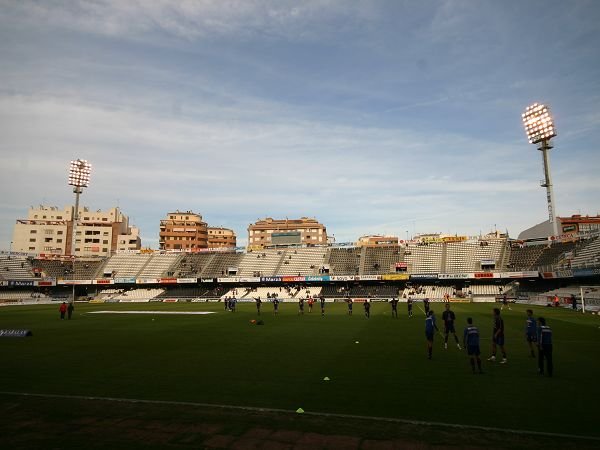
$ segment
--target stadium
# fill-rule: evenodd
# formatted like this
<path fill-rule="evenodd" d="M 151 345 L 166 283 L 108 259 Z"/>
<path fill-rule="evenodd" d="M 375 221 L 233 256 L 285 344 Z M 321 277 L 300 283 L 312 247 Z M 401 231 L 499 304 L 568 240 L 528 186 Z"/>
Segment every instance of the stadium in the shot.
<path fill-rule="evenodd" d="M 299 450 L 600 449 L 597 403 L 600 393 L 600 213 L 597 196 L 600 130 L 600 4 L 593 2 L 474 2 L 439 0 L 428 2 L 309 0 L 161 0 L 150 2 L 20 0 L 0 7 L 0 161 L 0 362 L 0 449 L 250 449 Z"/>

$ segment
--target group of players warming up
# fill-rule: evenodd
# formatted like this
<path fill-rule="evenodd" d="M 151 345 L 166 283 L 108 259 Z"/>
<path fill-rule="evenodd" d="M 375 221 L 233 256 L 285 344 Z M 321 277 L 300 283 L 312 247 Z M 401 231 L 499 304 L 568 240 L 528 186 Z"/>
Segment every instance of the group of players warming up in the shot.
<path fill-rule="evenodd" d="M 528 344 L 531 357 L 536 357 L 534 345 L 537 345 L 538 355 L 538 373 L 543 376 L 546 372 L 549 377 L 553 377 L 552 331 L 543 317 L 539 317 L 536 322 L 532 310 L 528 308 L 525 331 L 526 340 Z M 467 351 L 473 373 L 483 373 L 480 346 L 480 335 L 478 327 L 473 324 L 473 319 L 469 316 L 463 334 L 463 345 Z M 487 361 L 494 362 L 499 348 L 503 356 L 500 365 L 508 363 L 504 339 L 504 322 L 500 314 L 500 308 L 493 308 L 493 316 L 492 353 Z M 458 350 L 462 349 L 455 331 L 454 323 L 456 319 L 454 312 L 450 310 L 450 304 L 446 303 L 442 319 L 444 323 L 444 348 L 447 349 L 449 333 L 453 334 Z M 432 359 L 433 344 L 435 332 L 439 332 L 433 310 L 426 308 L 425 333 L 427 341 L 428 359 Z M 409 304 L 409 316 L 412 315 L 412 309 Z"/>

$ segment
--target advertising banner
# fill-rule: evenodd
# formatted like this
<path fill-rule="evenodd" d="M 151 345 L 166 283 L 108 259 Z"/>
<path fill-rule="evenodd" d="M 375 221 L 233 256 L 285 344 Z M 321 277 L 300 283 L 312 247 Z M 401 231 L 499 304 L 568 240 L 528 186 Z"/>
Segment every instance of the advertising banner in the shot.
<path fill-rule="evenodd" d="M 177 278 L 177 283 L 180 284 L 193 284 L 197 283 L 198 279 L 196 278 Z"/>
<path fill-rule="evenodd" d="M 361 276 L 357 277 L 358 280 L 363 281 L 376 281 L 381 280 L 381 276 L 379 275 L 363 275 L 365 276 Z"/>
<path fill-rule="evenodd" d="M 500 278 L 500 274 L 499 273 L 487 272 L 477 272 L 473 274 L 472 278 L 479 279 L 485 279 Z"/>
<path fill-rule="evenodd" d="M 305 281 L 310 282 L 319 282 L 330 281 L 331 276 L 306 276 L 305 279 Z"/>
<path fill-rule="evenodd" d="M 175 284 L 178 282 L 177 279 L 178 278 L 160 278 L 159 282 L 161 283 L 159 284 Z"/>
<path fill-rule="evenodd" d="M 261 277 L 260 280 L 262 282 L 281 282 L 283 278 L 279 277 L 275 276 L 276 277 Z"/>
<path fill-rule="evenodd" d="M 200 279 L 201 283 L 213 283 L 215 282 L 215 278 L 202 278 Z"/>
<path fill-rule="evenodd" d="M 519 272 L 504 272 L 500 274 L 501 278 L 517 279 L 522 278 L 538 278 L 539 274 L 539 272 L 535 271 L 523 271 Z"/>
<path fill-rule="evenodd" d="M 90 285 L 92 284 L 92 280 L 66 280 L 62 279 L 57 281 L 57 285 Z"/>
<path fill-rule="evenodd" d="M 573 274 L 573 276 L 578 277 L 582 277 L 600 275 L 600 268 L 586 268 L 584 269 L 574 269 L 572 270 Z"/>
<path fill-rule="evenodd" d="M 469 274 L 465 273 L 454 273 L 452 274 L 438 274 L 438 278 L 441 279 L 446 279 L 450 280 L 455 279 L 467 279 L 469 278 Z"/>
<path fill-rule="evenodd" d="M 333 281 L 351 281 L 358 280 L 358 277 L 352 276 L 330 276 L 330 280 Z"/>
<path fill-rule="evenodd" d="M 392 281 L 409 280 L 409 274 L 385 274 L 381 276 L 381 280 Z"/>
<path fill-rule="evenodd" d="M 136 282 L 136 278 L 134 277 L 115 277 L 114 279 L 114 283 L 117 284 L 135 284 Z"/>
<path fill-rule="evenodd" d="M 114 280 L 112 279 L 95 279 L 97 280 L 93 280 L 92 283 L 98 285 L 105 285 L 114 284 Z"/>
<path fill-rule="evenodd" d="M 13 287 L 33 287 L 34 285 L 34 280 L 8 280 L 8 286 Z"/>
<path fill-rule="evenodd" d="M 136 280 L 136 284 L 158 284 L 160 283 L 160 279 L 152 278 L 137 278 Z"/>
<path fill-rule="evenodd" d="M 412 274 L 410 275 L 410 279 L 420 280 L 433 279 L 438 279 L 438 275 L 437 273 L 435 274 Z"/>
<path fill-rule="evenodd" d="M 56 280 L 52 279 L 48 279 L 44 280 L 38 281 L 36 283 L 37 286 L 55 286 L 56 284 Z"/>
<path fill-rule="evenodd" d="M 228 277 L 226 278 L 217 278 L 217 282 L 222 283 L 238 283 L 240 279 L 239 277 Z"/>
<path fill-rule="evenodd" d="M 305 281 L 305 277 L 303 276 L 283 276 L 282 279 L 283 282 L 303 282 Z"/>

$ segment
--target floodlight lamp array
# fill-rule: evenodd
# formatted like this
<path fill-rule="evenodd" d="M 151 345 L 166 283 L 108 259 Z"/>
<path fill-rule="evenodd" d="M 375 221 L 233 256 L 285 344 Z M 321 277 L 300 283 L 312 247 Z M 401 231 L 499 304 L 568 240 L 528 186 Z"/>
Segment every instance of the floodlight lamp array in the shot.
<path fill-rule="evenodd" d="M 88 161 L 79 159 L 71 162 L 69 174 L 69 185 L 77 187 L 88 187 L 90 179 L 91 169 L 91 165 Z"/>
<path fill-rule="evenodd" d="M 525 112 L 522 115 L 522 119 L 529 142 L 529 143 L 534 144 L 547 140 L 557 135 L 553 120 L 548 107 L 542 104 L 534 103 L 526 108 Z"/>

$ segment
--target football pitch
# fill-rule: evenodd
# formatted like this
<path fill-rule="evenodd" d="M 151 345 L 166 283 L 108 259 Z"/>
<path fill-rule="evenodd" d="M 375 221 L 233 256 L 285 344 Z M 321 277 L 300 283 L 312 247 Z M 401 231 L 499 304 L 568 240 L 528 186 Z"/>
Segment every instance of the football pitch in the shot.
<path fill-rule="evenodd" d="M 0 339 L 2 361 L 0 402 L 4 417 L 3 434 L 24 443 L 32 428 L 11 426 L 10 416 L 21 417 L 13 410 L 32 408 L 39 420 L 62 414 L 60 405 L 78 408 L 91 397 L 107 403 L 98 413 L 109 411 L 112 417 L 125 413 L 133 405 L 160 409 L 160 414 L 172 415 L 194 407 L 229 411 L 231 422 L 248 414 L 285 415 L 296 418 L 290 426 L 302 427 L 302 420 L 320 420 L 321 431 L 334 434 L 345 423 L 383 423 L 425 428 L 447 427 L 459 434 L 497 435 L 507 429 L 510 436 L 538 435 L 550 443 L 565 439 L 592 447 L 600 445 L 597 404 L 600 394 L 600 318 L 563 309 L 533 307 L 535 316 L 544 316 L 554 332 L 554 377 L 538 376 L 537 359 L 531 358 L 524 336 L 526 305 L 512 305 L 512 310 L 501 311 L 505 322 L 508 364 L 488 363 L 492 330 L 492 304 L 451 304 L 457 316 L 457 333 L 461 341 L 467 316 L 480 328 L 484 375 L 472 375 L 466 351 L 457 349 L 452 336 L 445 351 L 441 334 L 435 337 L 432 361 L 427 359 L 423 312 L 415 306 L 413 319 L 407 317 L 405 303 L 398 306 L 399 318 L 393 318 L 388 303 L 373 303 L 370 320 L 364 317 L 362 304 L 355 303 L 352 317 L 343 303 L 327 303 L 324 318 L 317 303 L 311 313 L 298 314 L 297 303 L 281 303 L 276 317 L 271 304 L 264 302 L 260 318 L 253 303 L 238 303 L 236 312 L 225 312 L 222 303 L 197 303 L 77 304 L 72 320 L 59 320 L 58 305 L 5 307 L 0 310 L 0 329 L 30 329 L 33 337 Z M 440 329 L 443 304 L 432 303 Z M 210 312 L 214 314 L 160 314 L 167 312 Z M 111 314 L 102 312 L 146 312 L 142 314 Z M 252 319 L 263 319 L 264 325 L 251 324 Z M 365 434 L 378 428 L 369 425 Z"/>

